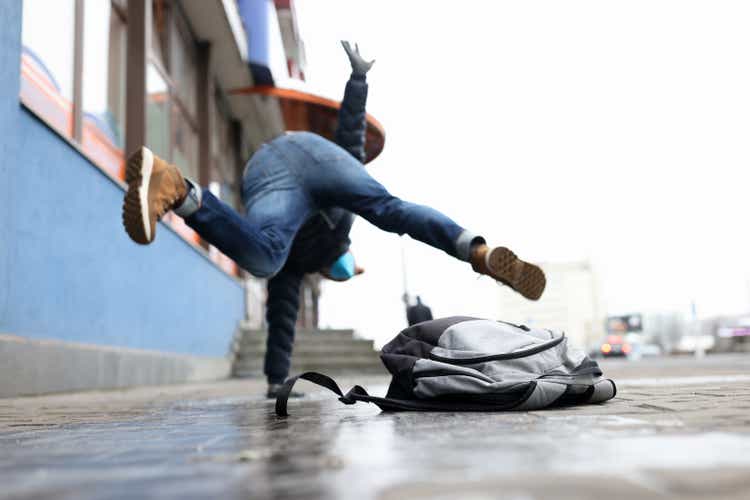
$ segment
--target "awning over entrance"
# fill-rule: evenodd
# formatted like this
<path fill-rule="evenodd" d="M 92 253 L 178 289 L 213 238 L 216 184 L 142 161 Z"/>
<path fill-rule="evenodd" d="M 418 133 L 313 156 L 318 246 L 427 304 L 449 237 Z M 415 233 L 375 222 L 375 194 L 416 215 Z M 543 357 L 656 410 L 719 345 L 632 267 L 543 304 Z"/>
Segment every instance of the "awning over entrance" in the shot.
<path fill-rule="evenodd" d="M 311 131 L 329 139 L 333 140 L 338 118 L 339 102 L 299 90 L 280 88 L 272 86 L 263 85 L 231 90 L 229 95 L 261 95 L 274 97 L 278 99 L 285 123 L 286 130 L 295 131 Z M 367 119 L 366 142 L 366 163 L 370 162 L 380 154 L 384 146 L 385 134 L 383 127 L 375 118 L 368 114 Z"/>

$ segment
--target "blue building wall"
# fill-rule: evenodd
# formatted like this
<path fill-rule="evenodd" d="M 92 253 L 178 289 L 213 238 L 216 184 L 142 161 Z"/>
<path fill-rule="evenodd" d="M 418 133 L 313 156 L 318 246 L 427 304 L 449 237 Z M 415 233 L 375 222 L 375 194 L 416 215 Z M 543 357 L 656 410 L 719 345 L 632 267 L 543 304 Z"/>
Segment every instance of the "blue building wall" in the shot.
<path fill-rule="evenodd" d="M 24 336 L 210 356 L 225 356 L 235 327 L 245 312 L 242 285 L 224 273 L 164 225 L 158 225 L 156 242 L 146 248 L 131 242 L 121 226 L 122 189 L 70 145 L 19 104 L 19 91 L 22 9 L 22 0 L 1 0 L 0 5 L 0 332 Z"/>

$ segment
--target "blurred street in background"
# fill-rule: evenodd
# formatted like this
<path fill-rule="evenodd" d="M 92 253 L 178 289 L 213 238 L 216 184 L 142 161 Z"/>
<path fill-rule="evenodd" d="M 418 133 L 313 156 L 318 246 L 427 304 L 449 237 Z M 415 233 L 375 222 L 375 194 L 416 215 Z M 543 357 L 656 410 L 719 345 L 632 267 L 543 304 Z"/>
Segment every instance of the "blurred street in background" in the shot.
<path fill-rule="evenodd" d="M 601 361 L 606 375 L 618 381 L 618 396 L 607 404 L 529 413 L 382 413 L 372 405 L 343 406 L 329 392 L 300 384 L 312 394 L 290 404 L 290 418 L 276 418 L 272 402 L 261 397 L 264 386 L 257 381 L 237 380 L 212 383 L 0 400 L 0 498 L 311 498 L 574 498 L 578 499 L 625 498 L 747 498 L 750 467 L 750 356 L 716 355 L 697 359 L 693 357 Z M 342 388 L 358 382 L 382 394 L 388 381 L 383 375 L 343 379 Z"/>

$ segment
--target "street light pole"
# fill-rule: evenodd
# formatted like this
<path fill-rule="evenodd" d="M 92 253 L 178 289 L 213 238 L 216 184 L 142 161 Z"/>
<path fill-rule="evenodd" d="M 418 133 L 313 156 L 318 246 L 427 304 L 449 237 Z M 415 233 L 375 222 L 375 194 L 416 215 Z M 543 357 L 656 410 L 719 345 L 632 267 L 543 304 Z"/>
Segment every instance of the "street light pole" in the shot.
<path fill-rule="evenodd" d="M 409 302 L 408 283 L 407 278 L 406 257 L 406 253 L 404 239 L 402 236 L 400 240 L 401 244 L 401 258 L 402 276 L 403 292 L 402 299 L 406 308 L 409 306 Z"/>

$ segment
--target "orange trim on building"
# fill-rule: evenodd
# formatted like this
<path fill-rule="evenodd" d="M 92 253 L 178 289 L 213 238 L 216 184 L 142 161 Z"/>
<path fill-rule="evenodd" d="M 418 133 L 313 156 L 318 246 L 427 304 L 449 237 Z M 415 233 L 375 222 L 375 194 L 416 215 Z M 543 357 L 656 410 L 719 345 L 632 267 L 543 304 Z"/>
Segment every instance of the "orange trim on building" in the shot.
<path fill-rule="evenodd" d="M 329 139 L 333 139 L 339 110 L 341 103 L 335 100 L 298 90 L 281 88 L 268 85 L 262 85 L 229 90 L 229 95 L 259 95 L 275 97 L 279 99 L 287 130 L 307 130 L 318 134 Z M 366 164 L 377 157 L 383 150 L 385 141 L 385 130 L 381 123 L 368 113 L 366 117 L 367 122 L 366 139 Z"/>

